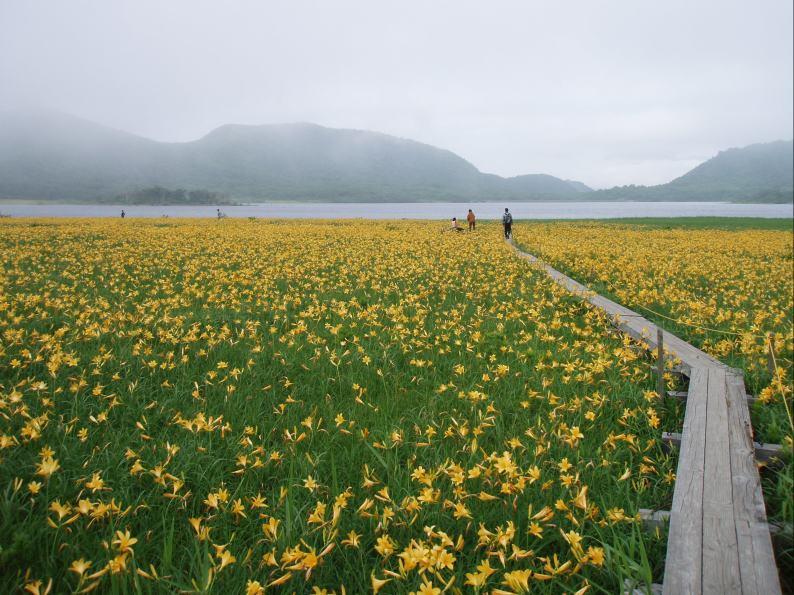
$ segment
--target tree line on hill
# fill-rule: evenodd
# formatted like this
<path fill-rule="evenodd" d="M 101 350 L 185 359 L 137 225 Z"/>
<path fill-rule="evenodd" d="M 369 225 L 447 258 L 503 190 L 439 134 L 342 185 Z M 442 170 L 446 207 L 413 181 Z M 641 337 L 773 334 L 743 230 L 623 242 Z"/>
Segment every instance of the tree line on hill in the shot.
<path fill-rule="evenodd" d="M 225 194 L 206 190 L 169 189 L 159 186 L 150 187 L 127 192 L 110 197 L 101 197 L 98 202 L 114 204 L 137 205 L 210 205 L 233 204 Z"/>

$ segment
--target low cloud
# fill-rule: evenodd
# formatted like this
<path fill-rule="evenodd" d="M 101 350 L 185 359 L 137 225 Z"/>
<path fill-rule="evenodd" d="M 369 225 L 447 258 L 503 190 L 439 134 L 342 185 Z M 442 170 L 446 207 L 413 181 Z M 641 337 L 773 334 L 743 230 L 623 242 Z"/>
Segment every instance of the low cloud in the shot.
<path fill-rule="evenodd" d="M 792 137 L 792 2 L 722 1 L 639 3 L 630 0 L 566 3 L 411 1 L 389 4 L 362 1 L 265 3 L 130 0 L 117 2 L 7 2 L 0 4 L 0 109 L 44 105 L 159 140 L 190 140 L 228 122 L 256 124 L 295 121 L 376 130 L 433 144 L 459 153 L 482 170 L 505 175 L 543 172 L 597 186 L 663 183 L 728 147 Z"/>

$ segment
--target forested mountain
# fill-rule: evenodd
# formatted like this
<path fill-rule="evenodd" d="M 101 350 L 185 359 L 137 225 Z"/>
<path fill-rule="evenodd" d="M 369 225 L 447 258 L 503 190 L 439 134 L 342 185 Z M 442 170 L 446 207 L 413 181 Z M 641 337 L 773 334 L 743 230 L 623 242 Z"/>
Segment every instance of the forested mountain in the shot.
<path fill-rule="evenodd" d="M 275 200 L 360 201 L 486 200 L 551 198 L 590 191 L 585 185 L 545 175 L 531 175 L 507 178 L 482 173 L 467 161 L 453 153 L 421 143 L 374 132 L 328 128 L 306 123 L 257 126 L 225 125 L 192 142 L 163 144 L 70 116 L 48 112 L 0 115 L 0 197 L 63 200 L 105 200 L 151 187 L 210 191 L 238 201 Z"/>
<path fill-rule="evenodd" d="M 794 176 L 794 143 L 790 141 L 778 141 L 767 143 L 755 144 L 742 148 L 728 149 L 668 183 L 656 186 L 626 186 L 593 192 L 589 198 L 596 200 L 658 200 L 681 201 L 729 201 L 752 202 L 791 202 Z"/>
<path fill-rule="evenodd" d="M 724 151 L 677 179 L 659 186 L 626 186 L 592 192 L 585 184 L 538 173 L 507 178 L 480 172 L 474 165 L 452 152 L 418 142 L 369 131 L 330 128 L 304 123 L 256 126 L 224 125 L 195 141 L 180 143 L 158 142 L 54 111 L 0 113 L 0 198 L 94 202 L 146 200 L 152 196 L 208 201 L 370 201 L 374 202 L 526 200 L 637 200 L 782 202 L 792 199 L 792 141 L 780 141 Z"/>

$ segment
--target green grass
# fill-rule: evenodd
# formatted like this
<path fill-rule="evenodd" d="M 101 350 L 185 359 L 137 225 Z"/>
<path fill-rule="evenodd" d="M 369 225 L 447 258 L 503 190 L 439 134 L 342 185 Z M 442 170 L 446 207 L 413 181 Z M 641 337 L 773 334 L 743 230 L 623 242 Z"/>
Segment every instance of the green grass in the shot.
<path fill-rule="evenodd" d="M 361 222 L 322 223 L 225 221 L 139 222 L 57 220 L 42 225 L 13 221 L 4 224 L 0 252 L 5 271 L 0 313 L 0 434 L 11 441 L 0 453 L 0 592 L 14 592 L 39 579 L 61 593 L 92 584 L 67 569 L 78 558 L 93 561 L 89 574 L 105 568 L 120 553 L 113 543 L 117 531 L 127 531 L 138 540 L 124 570 L 99 577 L 99 592 L 243 591 L 250 579 L 264 584 L 292 572 L 282 591 L 308 593 L 313 586 L 369 592 L 371 575 L 399 574 L 397 555 L 414 540 L 429 542 L 455 556 L 455 567 L 424 576 L 465 589 L 466 577 L 487 557 L 497 571 L 487 588 L 499 586 L 506 572 L 523 569 L 544 573 L 544 559 L 574 560 L 563 533 L 581 535 L 583 548 L 604 548 L 605 566 L 589 564 L 531 584 L 537 592 L 574 591 L 589 583 L 593 592 L 616 593 L 625 577 L 640 583 L 660 580 L 666 535 L 644 533 L 631 518 L 639 508 L 669 508 L 675 459 L 660 447 L 660 430 L 680 423 L 681 405 L 657 403 L 648 357 L 630 348 L 605 320 L 518 259 L 498 238 L 498 226 L 484 226 L 479 234 L 442 234 L 435 223 L 397 222 L 375 228 Z M 334 546 L 310 574 L 283 560 L 291 548 L 321 550 Z M 504 531 L 512 521 L 516 534 L 504 545 L 477 546 L 479 530 Z M 413 476 L 421 466 L 434 476 L 435 500 L 409 510 L 427 486 Z M 73 511 L 86 498 L 94 506 L 114 500 L 119 510 L 95 519 Z M 414 569 L 385 586 L 384 594 L 418 589 L 422 579 Z M 533 515 L 547 505 L 554 513 L 539 537 L 528 533 Z M 47 447 L 61 467 L 47 479 L 35 473 Z M 388 558 L 374 550 L 378 539 L 388 534 L 399 546 Z M 335 524 L 330 523 L 332 503 L 349 489 L 350 498 Z M 207 432 L 178 422 L 223 417 Z M 324 526 L 308 521 L 319 502 L 328 505 Z M 197 539 L 190 518 L 212 528 L 208 540 Z M 280 522 L 275 539 L 266 535 L 262 526 L 271 516 Z M 235 555 L 235 563 L 220 569 L 219 546 Z M 351 529 L 362 536 L 358 549 L 341 544 Z M 455 518 L 452 503 L 465 504 L 472 518 Z M 73 508 L 61 520 L 52 506 L 55 500 Z M 106 484 L 95 492 L 87 483 L 96 472 Z M 161 578 L 155 582 L 135 572 L 153 567 Z M 574 426 L 584 434 L 575 445 L 565 441 Z M 588 487 L 584 510 L 574 503 L 584 485 Z M 229 496 L 216 507 L 210 499 L 223 490 Z M 258 493 L 266 499 L 266 508 L 252 507 Z M 441 530 L 461 547 L 443 545 Z M 37 495 L 28 490 L 31 481 L 43 483 Z M 320 484 L 313 491 L 304 486 L 310 476 Z M 239 498 L 245 517 L 231 512 Z M 655 409 L 661 424 L 655 427 L 648 409 Z M 529 554 L 516 560 L 512 544 Z M 264 561 L 273 549 L 277 566 Z M 541 479 L 529 481 L 536 465 Z"/>

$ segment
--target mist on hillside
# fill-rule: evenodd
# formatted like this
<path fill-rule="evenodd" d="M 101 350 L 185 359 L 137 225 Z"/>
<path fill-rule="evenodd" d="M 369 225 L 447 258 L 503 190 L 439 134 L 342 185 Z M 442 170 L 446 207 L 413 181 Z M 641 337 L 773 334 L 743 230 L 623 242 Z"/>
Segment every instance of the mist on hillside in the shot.
<path fill-rule="evenodd" d="M 279 4 L 242 1 L 233 6 L 178 0 L 166 4 L 146 0 L 113 2 L 5 2 L 0 5 L 0 111 L 46 108 L 159 142 L 192 142 L 227 124 L 254 125 L 308 122 L 331 128 L 375 131 L 451 151 L 481 172 L 507 178 L 537 173 L 581 183 L 590 188 L 668 183 L 725 149 L 792 138 L 792 6 L 790 2 L 746 3 L 738 0 L 644 4 L 623 0 L 595 4 L 581 0 L 563 5 L 517 2 L 498 4 L 408 1 L 392 5 L 346 0 L 330 4 L 301 1 Z M 166 182 L 170 172 L 157 172 L 162 144 L 155 152 L 153 171 Z"/>
<path fill-rule="evenodd" d="M 669 184 L 652 187 L 627 187 L 595 192 L 580 181 L 564 180 L 545 174 L 529 174 L 507 178 L 481 172 L 471 163 L 449 151 L 414 141 L 369 131 L 329 128 L 307 123 L 254 126 L 224 125 L 193 141 L 175 143 L 157 142 L 64 114 L 37 111 L 0 115 L 0 198 L 135 203 L 197 203 L 282 201 L 370 202 L 580 200 L 738 200 L 760 202 L 790 201 L 792 192 L 792 142 L 781 142 L 755 145 L 722 153 Z"/>

